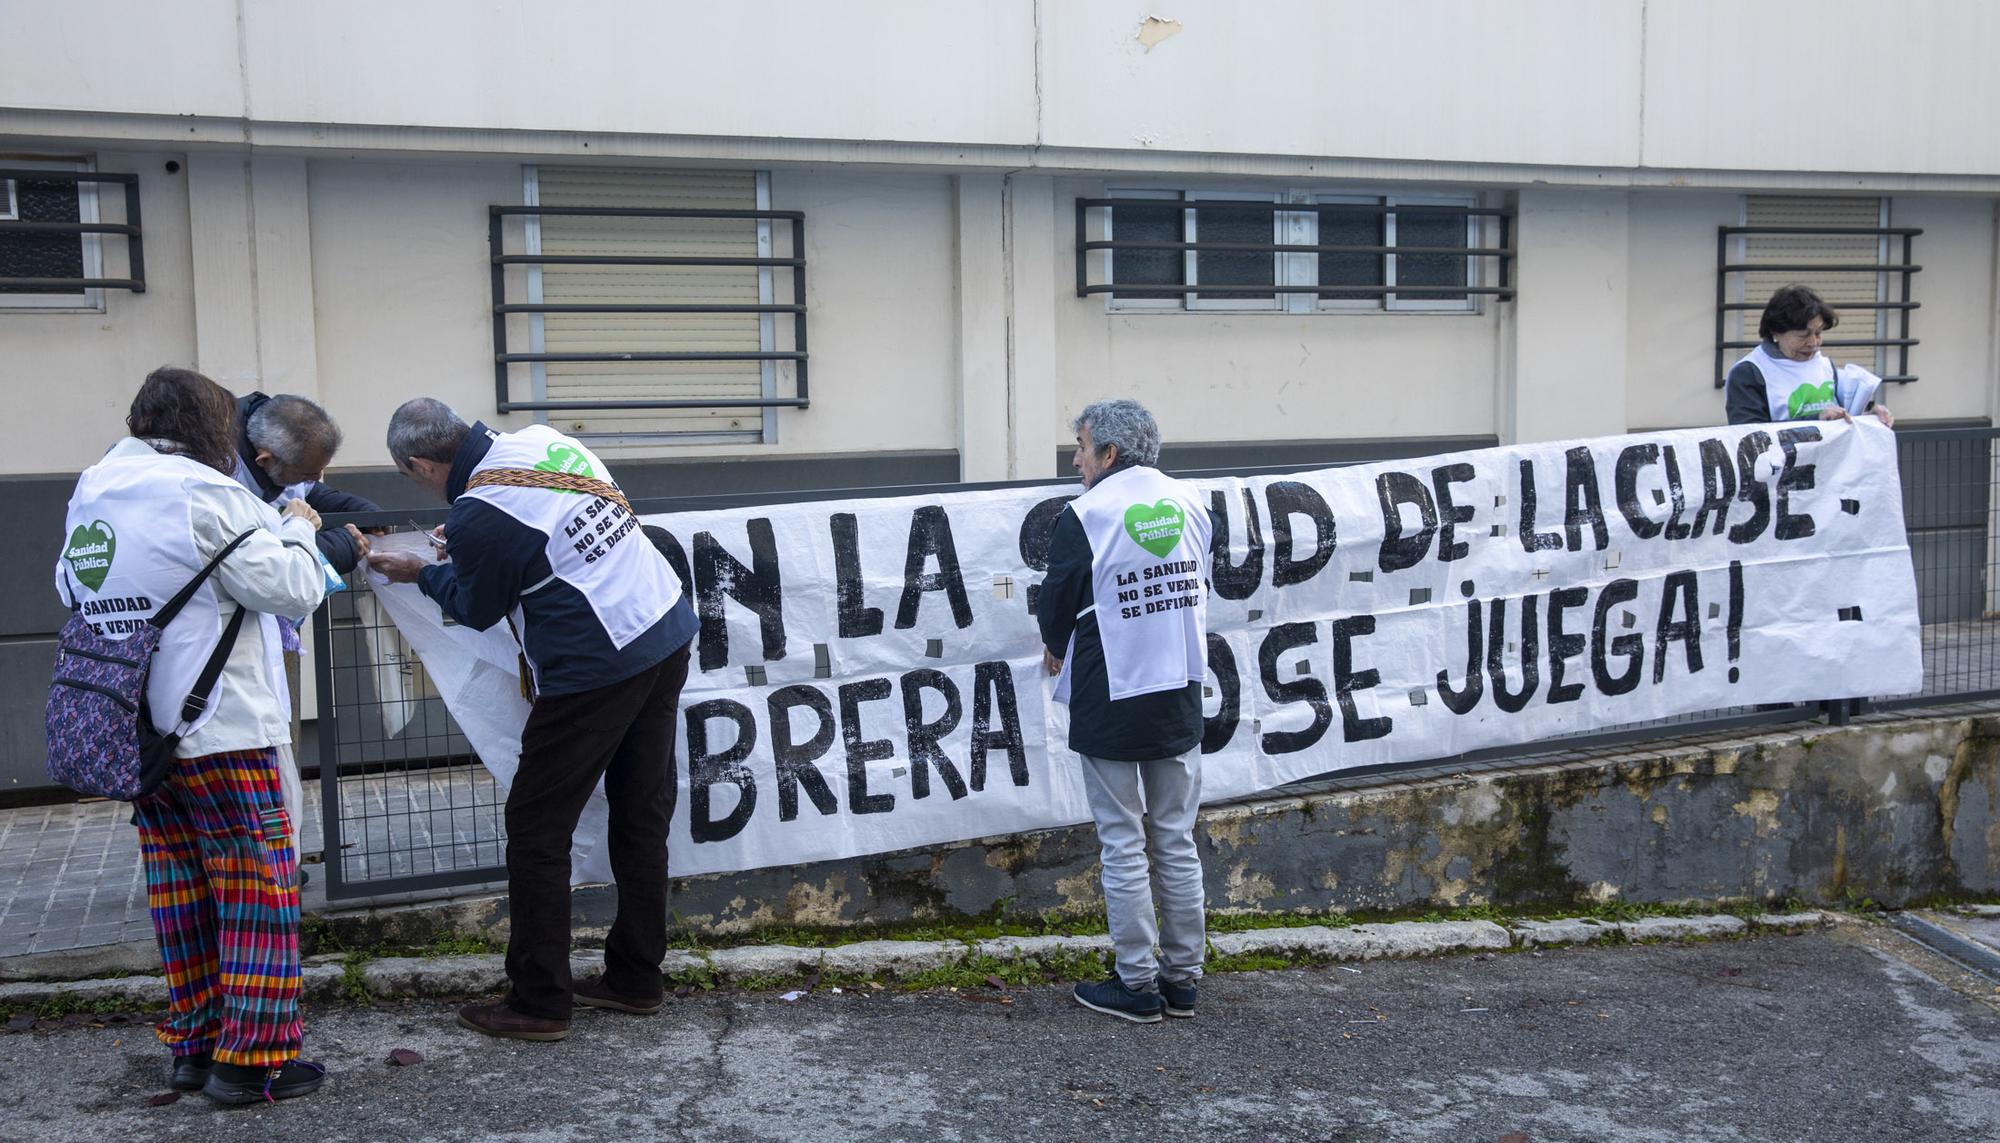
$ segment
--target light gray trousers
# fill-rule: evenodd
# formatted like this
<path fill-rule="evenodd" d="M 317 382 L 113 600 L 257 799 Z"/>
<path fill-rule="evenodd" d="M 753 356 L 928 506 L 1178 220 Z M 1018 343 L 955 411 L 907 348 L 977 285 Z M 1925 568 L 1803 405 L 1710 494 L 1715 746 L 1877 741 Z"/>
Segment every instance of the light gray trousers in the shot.
<path fill-rule="evenodd" d="M 1118 975 L 1128 988 L 1141 991 L 1153 988 L 1157 976 L 1178 982 L 1199 979 L 1205 946 L 1203 874 L 1193 833 L 1201 795 L 1200 755 L 1196 750 L 1180 757 L 1140 763 L 1082 757 L 1084 783 L 1101 847 L 1102 882 Z"/>

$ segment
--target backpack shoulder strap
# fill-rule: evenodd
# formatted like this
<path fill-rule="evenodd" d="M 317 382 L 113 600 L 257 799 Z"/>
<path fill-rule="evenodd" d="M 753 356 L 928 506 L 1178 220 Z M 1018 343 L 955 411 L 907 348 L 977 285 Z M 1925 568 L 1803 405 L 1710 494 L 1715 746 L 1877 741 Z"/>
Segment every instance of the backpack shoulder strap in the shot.
<path fill-rule="evenodd" d="M 217 683 L 240 632 L 248 609 L 239 605 L 185 700 L 181 711 L 179 732 L 184 734 L 207 708 L 209 699 Z"/>
<path fill-rule="evenodd" d="M 148 621 L 152 626 L 163 629 L 171 622 L 191 599 L 200 586 L 207 580 L 225 558 L 250 537 L 257 529 L 250 529 L 238 535 L 225 547 Z"/>

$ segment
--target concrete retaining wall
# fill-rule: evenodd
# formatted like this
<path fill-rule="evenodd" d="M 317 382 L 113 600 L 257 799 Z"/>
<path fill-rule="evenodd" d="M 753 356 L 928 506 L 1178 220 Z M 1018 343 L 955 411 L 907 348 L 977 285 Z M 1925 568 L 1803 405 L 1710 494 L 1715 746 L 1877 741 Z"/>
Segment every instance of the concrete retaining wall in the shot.
<path fill-rule="evenodd" d="M 1488 904 L 1566 909 L 1607 901 L 1682 903 L 1749 900 L 1894 906 L 1929 897 L 2000 895 L 2000 716 L 1886 720 L 1836 728 L 1815 725 L 1746 737 L 1671 740 L 1614 753 L 1560 755 L 1541 765 L 1280 797 L 1208 810 L 1200 830 L 1210 909 L 1224 913 L 1442 909 Z M 673 905 L 684 927 L 725 934 L 773 926 L 852 927 L 993 914 L 1094 913 L 1101 909 L 1094 832 L 1085 826 L 898 854 L 678 880 Z M 589 887 L 577 895 L 578 933 L 609 923 L 616 891 Z M 495 930 L 505 924 L 505 900 L 455 903 L 455 925 Z M 398 921 L 378 912 L 374 921 L 392 934 Z"/>

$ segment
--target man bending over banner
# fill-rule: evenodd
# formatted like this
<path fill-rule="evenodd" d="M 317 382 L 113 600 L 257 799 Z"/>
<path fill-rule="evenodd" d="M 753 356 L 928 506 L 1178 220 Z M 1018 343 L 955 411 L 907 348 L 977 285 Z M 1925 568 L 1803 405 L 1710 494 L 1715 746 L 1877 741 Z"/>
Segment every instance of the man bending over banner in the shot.
<path fill-rule="evenodd" d="M 1074 999 L 1090 1009 L 1144 1024 L 1194 1015 L 1205 942 L 1203 874 L 1193 834 L 1201 792 L 1202 683 L 1206 670 L 1206 607 L 1211 521 L 1196 489 L 1157 470 L 1161 436 L 1153 417 L 1134 400 L 1092 403 L 1077 417 L 1075 465 L 1087 491 L 1068 504 L 1056 522 L 1037 611 L 1049 673 L 1062 673 L 1054 697 L 1070 706 L 1069 747 L 1081 756 L 1084 782 L 1101 846 L 1102 882 L 1117 967 L 1106 982 L 1077 984 Z M 1149 840 L 1158 888 L 1158 925 L 1147 854 Z"/>
<path fill-rule="evenodd" d="M 504 997 L 461 1008 L 460 1024 L 491 1036 L 550 1042 L 568 1036 L 572 1003 L 643 1015 L 661 1008 L 667 915 L 667 837 L 677 791 L 673 757 L 678 705 L 697 621 L 666 561 L 640 531 L 640 522 L 598 458 L 577 441 L 541 425 L 506 434 L 466 423 L 440 401 L 421 397 L 397 409 L 388 428 L 388 449 L 400 472 L 451 504 L 437 565 L 409 553 L 373 552 L 369 563 L 393 582 L 414 583 L 453 621 L 481 631 L 505 619 L 523 647 L 522 680 L 533 706 L 522 735 L 519 766 L 505 804 L 511 933 L 505 963 L 511 989 Z M 571 985 L 570 845 L 580 814 L 601 777 L 609 801 L 608 855 L 619 893 L 600 978 Z"/>

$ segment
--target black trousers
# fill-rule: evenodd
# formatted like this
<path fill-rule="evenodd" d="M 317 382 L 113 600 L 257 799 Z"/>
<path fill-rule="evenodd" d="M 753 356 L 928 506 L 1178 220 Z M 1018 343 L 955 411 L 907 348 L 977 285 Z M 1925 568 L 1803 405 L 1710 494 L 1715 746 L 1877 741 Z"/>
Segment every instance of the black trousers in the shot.
<path fill-rule="evenodd" d="M 661 997 L 667 921 L 667 840 L 677 793 L 673 756 L 679 696 L 687 676 L 690 652 L 685 648 L 627 680 L 587 692 L 537 698 L 524 729 L 520 763 L 505 806 L 511 930 L 506 957 L 512 1009 L 541 1018 L 568 1019 L 571 1011 L 571 841 L 582 810 L 601 776 L 609 799 L 608 854 L 617 889 L 617 913 L 607 939 L 605 983 L 618 994 L 644 1000 Z"/>

